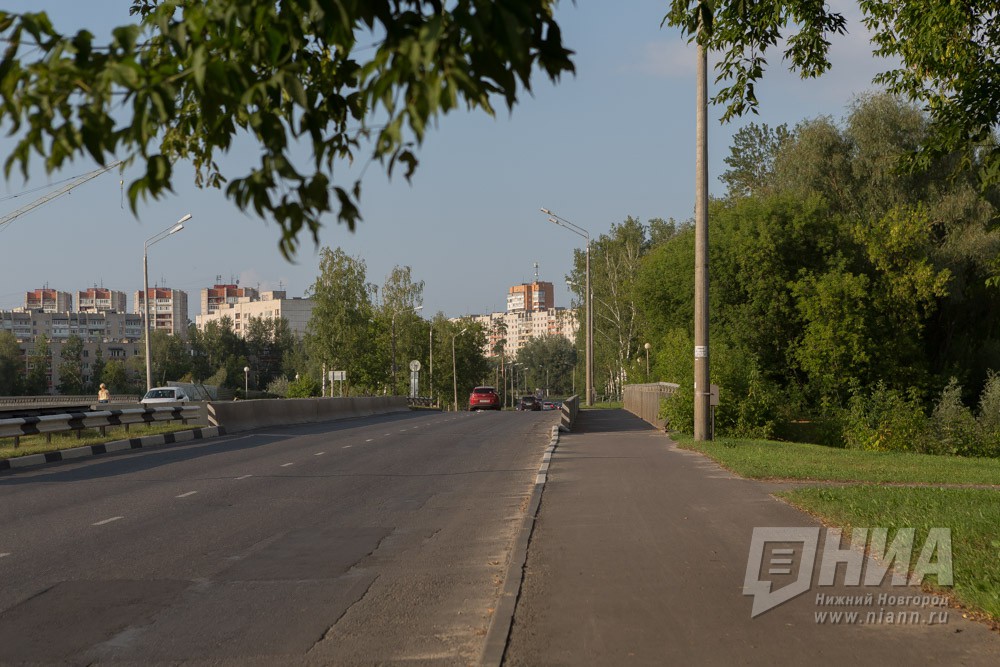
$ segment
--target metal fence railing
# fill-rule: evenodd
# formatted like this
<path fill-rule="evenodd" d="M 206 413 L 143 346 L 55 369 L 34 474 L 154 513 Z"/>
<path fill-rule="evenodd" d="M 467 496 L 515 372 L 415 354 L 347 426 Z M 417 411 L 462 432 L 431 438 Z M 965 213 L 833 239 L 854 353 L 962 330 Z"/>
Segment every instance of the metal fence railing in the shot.
<path fill-rule="evenodd" d="M 660 417 L 660 407 L 662 399 L 670 396 L 679 388 L 679 384 L 660 382 L 656 383 L 625 385 L 623 395 L 623 408 L 628 411 L 660 429 L 665 428 L 665 420 Z"/>
<path fill-rule="evenodd" d="M 36 406 L 40 405 L 51 406 L 97 403 L 96 393 L 83 395 L 53 395 L 31 396 L 0 396 L 0 406 Z M 137 395 L 114 395 L 113 400 L 117 403 L 138 403 L 142 396 Z"/>
<path fill-rule="evenodd" d="M 197 403 L 172 407 L 153 407 L 130 409 L 80 412 L 9 419 L 0 419 L 0 438 L 13 438 L 15 448 L 19 446 L 21 437 L 29 435 L 44 435 L 49 436 L 53 433 L 72 431 L 79 432 L 84 429 L 97 429 L 104 433 L 108 426 L 123 426 L 127 428 L 129 424 L 146 424 L 163 421 L 186 421 L 198 419 L 202 409 Z"/>

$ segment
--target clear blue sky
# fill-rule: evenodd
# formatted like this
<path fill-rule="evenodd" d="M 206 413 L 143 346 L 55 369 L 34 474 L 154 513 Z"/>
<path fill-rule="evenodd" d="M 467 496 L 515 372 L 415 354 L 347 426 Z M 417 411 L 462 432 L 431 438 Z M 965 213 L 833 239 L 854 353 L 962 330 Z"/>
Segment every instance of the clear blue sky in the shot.
<path fill-rule="evenodd" d="M 556 305 L 571 305 L 564 279 L 581 239 L 550 223 L 538 208 L 544 206 L 585 228 L 596 238 L 627 217 L 688 219 L 693 216 L 694 184 L 695 52 L 675 29 L 660 28 L 666 1 L 563 0 L 557 12 L 566 44 L 576 52 L 577 73 L 554 85 L 536 74 L 534 95 L 525 95 L 510 116 L 502 108 L 497 118 L 462 112 L 442 118 L 419 152 L 420 166 L 410 185 L 400 175 L 389 182 L 376 164 L 367 170 L 363 186 L 362 222 L 353 234 L 332 219 L 321 233 L 321 245 L 341 248 L 366 260 L 369 280 L 380 285 L 394 265 L 411 265 L 414 278 L 426 281 L 424 317 L 442 310 L 448 317 L 503 309 L 507 286 L 532 279 L 534 261 L 539 263 L 539 278 L 556 283 Z M 285 288 L 291 297 L 304 295 L 318 272 L 318 256 L 308 238 L 293 265 L 277 252 L 278 226 L 241 212 L 218 191 L 195 188 L 189 167 L 177 165 L 174 196 L 141 205 L 137 219 L 123 202 L 117 171 L 102 176 L 16 220 L 0 234 L 0 310 L 22 305 L 24 292 L 44 285 L 71 293 L 96 284 L 127 292 L 131 310 L 133 292 L 142 288 L 142 242 L 190 211 L 194 217 L 182 232 L 154 246 L 150 252 L 150 283 L 188 291 L 192 318 L 198 309 L 200 289 L 215 283 L 217 274 L 263 290 Z M 853 96 L 872 89 L 871 78 L 885 66 L 874 60 L 854 3 L 833 2 L 848 14 L 850 35 L 833 40 L 833 70 L 819 80 L 802 81 L 785 70 L 776 51 L 764 83 L 759 86 L 760 114 L 723 126 L 712 120 L 709 140 L 712 195 L 725 192 L 715 178 L 722 172 L 732 133 L 750 120 L 775 126 L 827 114 L 840 120 Z M 46 10 L 64 32 L 86 27 L 99 36 L 128 20 L 128 0 L 0 0 L 0 6 L 10 11 Z M 16 174 L 0 188 L 0 215 L 8 214 L 43 193 L 26 191 L 87 172 L 96 165 L 85 160 L 49 177 L 37 170 L 27 184 Z M 254 150 L 245 145 L 231 155 L 233 163 Z"/>

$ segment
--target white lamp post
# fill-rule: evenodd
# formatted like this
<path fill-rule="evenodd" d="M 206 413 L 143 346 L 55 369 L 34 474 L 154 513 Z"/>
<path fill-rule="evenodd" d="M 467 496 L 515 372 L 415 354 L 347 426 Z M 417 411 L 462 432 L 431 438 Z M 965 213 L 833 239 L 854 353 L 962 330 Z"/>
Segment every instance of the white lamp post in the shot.
<path fill-rule="evenodd" d="M 590 268 L 590 235 L 587 230 L 553 213 L 544 207 L 540 211 L 549 216 L 548 220 L 586 239 L 586 277 L 585 300 L 587 313 L 586 324 L 586 341 L 585 348 L 586 370 L 586 394 L 585 403 L 588 407 L 593 405 L 593 335 L 592 296 L 590 286 L 591 275 Z"/>
<path fill-rule="evenodd" d="M 184 223 L 192 219 L 190 212 L 172 225 L 146 240 L 144 244 L 143 261 L 144 282 L 143 300 L 145 347 L 146 385 L 148 392 L 152 387 L 152 374 L 150 332 L 150 315 L 148 281 L 148 251 L 149 247 L 169 236 L 184 229 Z"/>
<path fill-rule="evenodd" d="M 243 370 L 244 370 L 245 376 L 245 392 L 244 397 L 245 395 L 245 398 L 248 393 L 248 374 L 250 369 L 249 366 L 245 366 Z"/>
<path fill-rule="evenodd" d="M 644 346 L 646 357 L 646 382 L 649 383 L 649 351 L 651 348 L 651 344 L 647 342 Z"/>

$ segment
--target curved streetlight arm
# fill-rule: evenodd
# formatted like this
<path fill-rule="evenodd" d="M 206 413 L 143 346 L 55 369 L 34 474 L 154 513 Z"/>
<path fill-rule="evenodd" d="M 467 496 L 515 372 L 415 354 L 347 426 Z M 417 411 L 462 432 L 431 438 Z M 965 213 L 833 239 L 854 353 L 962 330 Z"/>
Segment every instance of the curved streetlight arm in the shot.
<path fill-rule="evenodd" d="M 149 247 L 169 236 L 184 229 L 184 223 L 192 219 L 192 214 L 188 213 L 171 225 L 148 239 L 144 242 L 143 263 L 143 301 L 144 345 L 146 372 L 146 383 L 147 391 L 152 388 L 152 370 L 150 333 L 151 329 L 148 280 L 148 251 Z"/>
<path fill-rule="evenodd" d="M 549 221 L 555 224 L 562 226 L 587 239 L 589 243 L 590 237 L 589 232 L 585 229 L 545 208 L 541 208 L 540 210 L 547 215 L 549 215 Z"/>

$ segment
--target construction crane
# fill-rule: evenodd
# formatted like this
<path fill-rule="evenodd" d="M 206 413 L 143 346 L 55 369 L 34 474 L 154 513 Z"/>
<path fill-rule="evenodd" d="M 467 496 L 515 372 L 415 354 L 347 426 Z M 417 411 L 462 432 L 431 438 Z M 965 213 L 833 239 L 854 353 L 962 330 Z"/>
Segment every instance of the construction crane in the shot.
<path fill-rule="evenodd" d="M 61 187 L 0 218 L 0 232 L 4 231 L 15 219 L 52 200 L 69 192 L 80 185 L 89 181 L 121 165 L 123 161 L 116 161 L 104 167 L 71 179 Z"/>

